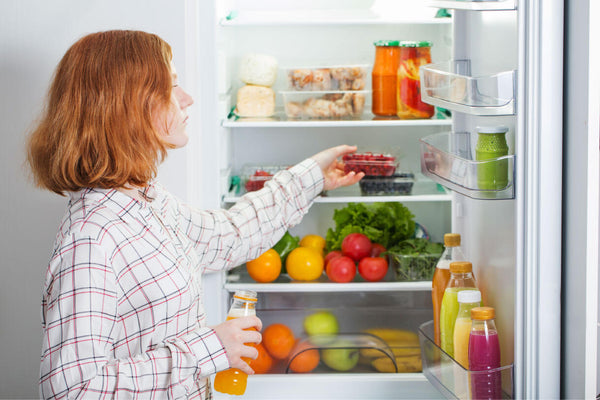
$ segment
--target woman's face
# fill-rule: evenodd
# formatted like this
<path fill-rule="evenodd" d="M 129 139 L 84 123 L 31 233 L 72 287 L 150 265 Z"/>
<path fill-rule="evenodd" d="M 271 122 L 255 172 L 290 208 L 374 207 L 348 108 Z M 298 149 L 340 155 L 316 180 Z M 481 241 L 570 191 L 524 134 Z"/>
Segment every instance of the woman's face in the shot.
<path fill-rule="evenodd" d="M 180 148 L 186 145 L 189 139 L 186 129 L 188 118 L 186 108 L 193 104 L 193 100 L 191 96 L 182 89 L 178 84 L 176 69 L 172 61 L 170 65 L 173 84 L 170 105 L 168 109 L 164 115 L 160 116 L 158 121 L 156 121 L 156 127 L 167 143 L 171 144 L 176 148 Z"/>

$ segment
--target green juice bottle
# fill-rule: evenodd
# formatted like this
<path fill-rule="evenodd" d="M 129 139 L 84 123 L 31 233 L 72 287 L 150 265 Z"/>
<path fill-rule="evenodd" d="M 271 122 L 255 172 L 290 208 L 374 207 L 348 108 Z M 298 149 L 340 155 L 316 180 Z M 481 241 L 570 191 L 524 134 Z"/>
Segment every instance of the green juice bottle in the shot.
<path fill-rule="evenodd" d="M 508 155 L 508 147 L 505 135 L 509 129 L 504 126 L 477 126 L 478 140 L 475 149 L 476 160 L 479 161 L 493 160 Z M 477 169 L 477 176 L 478 188 L 481 190 L 500 190 L 505 188 L 508 184 L 508 159 L 503 159 L 478 164 Z"/>
<path fill-rule="evenodd" d="M 475 279 L 472 272 L 472 263 L 465 261 L 459 261 L 450 263 L 450 279 L 444 293 L 440 313 L 440 347 L 449 355 L 454 357 L 454 327 L 459 308 L 457 296 L 460 291 L 469 289 L 473 290 L 477 290 Z"/>

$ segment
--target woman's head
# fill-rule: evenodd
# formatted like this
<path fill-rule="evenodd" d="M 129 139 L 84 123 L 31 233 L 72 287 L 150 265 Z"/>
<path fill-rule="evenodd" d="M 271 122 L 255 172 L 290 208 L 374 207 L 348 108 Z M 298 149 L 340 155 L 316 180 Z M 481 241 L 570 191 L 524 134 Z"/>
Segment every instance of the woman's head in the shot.
<path fill-rule="evenodd" d="M 39 124 L 30 136 L 28 146 L 28 159 L 38 185 L 60 194 L 86 187 L 119 188 L 128 185 L 143 185 L 155 176 L 158 164 L 165 158 L 167 147 L 176 147 L 165 139 L 169 129 L 169 115 L 173 115 L 173 85 L 171 47 L 157 35 L 136 31 L 108 31 L 87 35 L 71 46 L 58 65 L 49 92 L 45 111 Z"/>

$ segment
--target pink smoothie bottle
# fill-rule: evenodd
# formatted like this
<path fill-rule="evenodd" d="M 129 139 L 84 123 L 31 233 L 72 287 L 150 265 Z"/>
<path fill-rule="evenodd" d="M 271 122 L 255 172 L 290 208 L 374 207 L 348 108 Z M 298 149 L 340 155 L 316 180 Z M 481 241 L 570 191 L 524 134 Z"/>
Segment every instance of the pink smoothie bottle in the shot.
<path fill-rule="evenodd" d="M 484 372 L 471 373 L 471 387 L 472 399 L 482 400 L 495 399 L 502 399 L 501 377 L 501 373 L 498 369 L 501 365 L 499 339 L 495 324 L 495 310 L 491 307 L 476 307 L 471 310 L 472 327 L 469 339 L 469 349 L 468 353 L 469 363 L 469 369 L 472 371 L 490 371 L 486 373 Z"/>

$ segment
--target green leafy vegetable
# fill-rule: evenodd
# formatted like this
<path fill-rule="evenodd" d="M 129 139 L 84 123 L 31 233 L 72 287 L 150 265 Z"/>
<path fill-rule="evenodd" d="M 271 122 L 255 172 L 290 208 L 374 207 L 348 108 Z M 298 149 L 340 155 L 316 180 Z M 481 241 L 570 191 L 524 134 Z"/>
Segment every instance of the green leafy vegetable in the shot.
<path fill-rule="evenodd" d="M 396 202 L 386 202 L 369 204 L 361 203 L 350 203 L 344 208 L 335 210 L 333 218 L 336 224 L 335 229 L 329 229 L 326 235 L 326 247 L 328 251 L 341 249 L 341 243 L 346 236 L 351 233 L 364 233 L 372 242 L 379 243 L 387 248 L 413 236 L 415 229 L 414 215 L 403 204 Z"/>
<path fill-rule="evenodd" d="M 385 253 L 388 257 L 389 263 L 394 269 L 397 281 L 410 281 L 431 280 L 438 260 L 443 251 L 444 247 L 441 243 L 435 243 L 423 238 L 414 238 L 405 240 L 393 246 Z"/>

